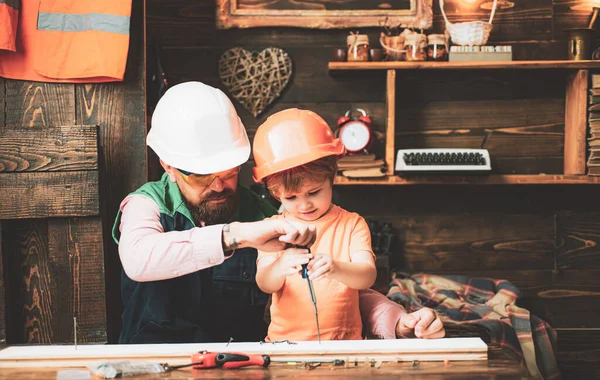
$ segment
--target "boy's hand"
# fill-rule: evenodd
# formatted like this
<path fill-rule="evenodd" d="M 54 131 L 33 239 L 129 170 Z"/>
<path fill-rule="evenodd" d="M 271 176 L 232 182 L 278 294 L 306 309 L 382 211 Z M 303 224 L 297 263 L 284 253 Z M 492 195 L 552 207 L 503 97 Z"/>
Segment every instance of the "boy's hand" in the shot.
<path fill-rule="evenodd" d="M 335 270 L 335 263 L 331 257 L 331 256 L 324 254 L 315 254 L 313 259 L 308 263 L 309 278 L 313 281 L 317 281 L 325 277 L 327 277 L 333 274 Z"/>
<path fill-rule="evenodd" d="M 277 259 L 276 263 L 277 267 L 277 273 L 283 276 L 289 276 L 301 272 L 302 268 L 302 264 L 307 264 L 312 257 L 312 255 L 307 249 L 295 248 L 287 248 L 282 252 L 281 256 Z"/>

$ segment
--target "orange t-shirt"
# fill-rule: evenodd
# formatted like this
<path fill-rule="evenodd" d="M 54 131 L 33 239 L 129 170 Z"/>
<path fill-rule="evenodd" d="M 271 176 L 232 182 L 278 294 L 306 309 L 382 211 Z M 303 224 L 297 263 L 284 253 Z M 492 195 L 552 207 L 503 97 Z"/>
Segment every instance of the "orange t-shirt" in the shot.
<path fill-rule="evenodd" d="M 288 340 L 318 340 L 314 311 L 307 282 L 300 274 L 287 276 L 282 289 L 273 294 L 270 311 L 271 321 L 265 341 Z M 316 298 L 320 331 L 322 340 L 362 340 L 362 325 L 359 307 L 359 297 L 358 290 L 350 288 L 338 281 L 326 277 L 313 283 Z M 317 238 L 310 251 L 315 254 L 330 254 L 336 261 L 351 262 L 351 254 L 361 251 L 372 252 L 370 232 L 366 221 L 359 215 L 333 205 L 331 209 L 317 221 L 310 222 L 316 226 Z M 257 261 L 266 256 L 279 256 L 281 252 L 259 252 Z M 288 212 L 272 218 L 293 218 Z"/>

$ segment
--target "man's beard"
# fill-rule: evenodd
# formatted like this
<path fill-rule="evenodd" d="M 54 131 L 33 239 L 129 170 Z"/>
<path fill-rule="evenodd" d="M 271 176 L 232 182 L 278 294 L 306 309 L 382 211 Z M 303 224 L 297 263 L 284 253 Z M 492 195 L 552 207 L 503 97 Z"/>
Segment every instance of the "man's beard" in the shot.
<path fill-rule="evenodd" d="M 193 204 L 186 199 L 184 199 L 187 207 L 189 210 L 193 218 L 196 225 L 200 226 L 202 222 L 206 225 L 211 225 L 227 223 L 234 214 L 238 203 L 238 194 L 230 189 L 226 189 L 221 192 L 212 192 L 208 197 L 204 199 L 198 204 Z M 226 201 L 222 203 L 213 204 L 208 201 L 221 198 L 225 196 L 227 197 Z"/>

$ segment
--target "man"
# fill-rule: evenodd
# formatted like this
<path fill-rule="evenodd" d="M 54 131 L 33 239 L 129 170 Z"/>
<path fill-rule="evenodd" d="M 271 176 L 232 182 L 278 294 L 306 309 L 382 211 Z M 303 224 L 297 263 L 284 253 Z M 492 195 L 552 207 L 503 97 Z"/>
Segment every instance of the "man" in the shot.
<path fill-rule="evenodd" d="M 280 250 L 289 245 L 310 246 L 315 240 L 316 232 L 313 226 L 281 220 L 262 220 L 277 213 L 274 208 L 249 190 L 238 185 L 239 167 L 249 159 L 250 145 L 245 129 L 230 100 L 219 90 L 198 82 L 186 82 L 170 88 L 159 101 L 152 117 L 152 127 L 146 142 L 156 152 L 165 171 L 160 181 L 147 183 L 122 201 L 113 230 L 113 237 L 119 245 L 119 253 L 123 267 L 122 294 L 124 305 L 123 324 L 119 343 L 141 343 L 243 341 L 260 341 L 267 335 L 264 314 L 268 296 L 259 290 L 255 282 L 257 249 L 268 251 Z M 443 324 L 429 308 L 408 315 L 402 307 L 373 291 L 365 291 L 361 296 L 361 310 L 367 333 L 380 337 L 413 336 L 428 338 L 444 337 Z"/>

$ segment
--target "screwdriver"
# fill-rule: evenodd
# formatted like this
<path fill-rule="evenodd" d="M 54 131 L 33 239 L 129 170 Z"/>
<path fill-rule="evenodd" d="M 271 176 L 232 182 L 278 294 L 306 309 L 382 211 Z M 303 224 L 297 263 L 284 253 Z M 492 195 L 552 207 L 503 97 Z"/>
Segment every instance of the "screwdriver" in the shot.
<path fill-rule="evenodd" d="M 302 264 L 302 278 L 307 280 L 310 294 L 313 305 L 314 312 L 316 320 L 317 331 L 318 335 L 318 339 L 319 343 L 321 343 L 319 323 L 317 307 L 315 294 L 312 282 L 309 277 L 308 274 L 307 264 Z M 306 249 L 307 249 L 309 253 L 311 252 L 309 247 L 300 247 Z"/>
<path fill-rule="evenodd" d="M 274 362 L 279 362 L 290 363 L 290 360 L 284 358 L 272 359 L 269 355 L 259 354 L 255 354 L 251 355 L 243 353 L 220 353 L 216 352 L 200 351 L 191 356 L 192 364 L 173 366 L 163 363 L 163 367 L 168 371 L 190 366 L 194 369 L 217 368 L 232 369 L 250 366 L 259 366 L 265 368 Z M 345 365 L 345 361 L 341 359 L 335 359 L 331 360 L 323 360 L 318 362 L 330 363 L 335 366 Z M 292 361 L 295 363 L 299 361 Z"/>

